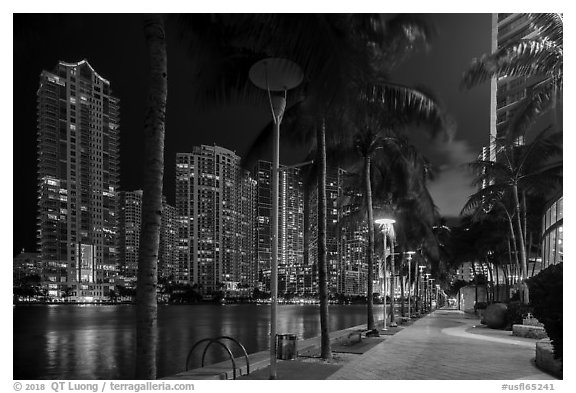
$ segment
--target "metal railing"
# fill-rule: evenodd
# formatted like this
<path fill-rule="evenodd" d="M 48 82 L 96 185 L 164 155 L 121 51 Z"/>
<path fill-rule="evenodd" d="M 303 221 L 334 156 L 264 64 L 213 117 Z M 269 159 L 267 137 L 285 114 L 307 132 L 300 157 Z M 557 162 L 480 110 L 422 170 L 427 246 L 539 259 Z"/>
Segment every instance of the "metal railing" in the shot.
<path fill-rule="evenodd" d="M 234 338 L 227 336 L 221 336 L 213 338 L 206 338 L 199 341 L 195 343 L 189 352 L 186 361 L 186 371 L 189 371 L 190 361 L 192 359 L 192 355 L 194 351 L 200 344 L 205 342 L 207 343 L 203 351 L 201 361 L 201 367 L 204 367 L 205 357 L 209 347 L 214 343 L 216 343 L 225 349 L 232 363 L 233 371 L 233 378 L 235 381 L 237 372 L 236 362 L 233 354 L 228 345 L 224 344 L 221 340 L 229 340 L 235 343 L 242 351 L 245 359 L 246 365 L 246 371 L 248 376 L 250 373 L 250 368 L 248 355 L 246 350 L 244 346 Z"/>

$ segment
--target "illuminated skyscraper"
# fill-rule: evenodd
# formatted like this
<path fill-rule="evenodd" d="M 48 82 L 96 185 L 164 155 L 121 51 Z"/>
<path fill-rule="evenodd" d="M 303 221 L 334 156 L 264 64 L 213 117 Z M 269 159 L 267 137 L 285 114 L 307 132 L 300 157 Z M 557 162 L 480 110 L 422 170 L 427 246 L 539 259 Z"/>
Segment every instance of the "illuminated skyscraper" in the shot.
<path fill-rule="evenodd" d="M 126 285 L 134 287 L 136 283 L 142 219 L 142 189 L 133 191 L 123 191 L 119 192 L 119 253 L 119 268 L 120 274 Z M 177 263 L 177 224 L 175 208 L 167 203 L 166 198 L 162 196 L 162 212 L 160 233 L 158 267 L 159 276 L 172 280 L 174 276 Z"/>
<path fill-rule="evenodd" d="M 193 148 L 193 153 L 177 153 L 176 162 L 176 207 L 179 224 L 179 231 L 177 280 L 184 283 L 197 284 L 203 294 L 212 294 L 219 291 L 235 291 L 245 278 L 251 269 L 247 265 L 253 264 L 251 239 L 253 212 L 246 198 L 253 192 L 245 187 L 254 187 L 254 183 L 247 179 L 248 175 L 240 166 L 240 157 L 233 152 L 222 147 L 201 145 Z"/>
<path fill-rule="evenodd" d="M 135 287 L 137 273 L 142 214 L 142 190 L 135 191 L 123 191 L 119 192 L 120 209 L 119 210 L 119 267 L 120 275 L 129 283 Z"/>
<path fill-rule="evenodd" d="M 302 293 L 304 284 L 303 277 L 304 253 L 304 195 L 303 184 L 300 174 L 300 169 L 282 167 L 279 177 L 278 246 L 278 293 L 282 295 L 286 293 Z M 271 195 L 271 163 L 266 161 L 258 161 L 254 170 L 256 185 L 256 245 L 258 280 L 262 290 L 270 291 L 271 255 L 271 210 L 272 206 Z"/>
<path fill-rule="evenodd" d="M 119 100 L 112 95 L 109 81 L 100 76 L 85 59 L 77 63 L 60 62 L 53 72 L 43 71 L 40 77 L 40 86 L 37 92 L 38 104 L 38 239 L 41 258 L 49 269 L 60 272 L 52 285 L 60 290 L 70 287 L 72 296 L 80 300 L 105 299 L 113 285 L 111 281 L 115 274 L 118 260 L 117 241 L 117 194 L 119 171 Z"/>
<path fill-rule="evenodd" d="M 344 293 L 344 283 L 341 234 L 342 230 L 339 225 L 342 215 L 341 201 L 343 196 L 343 181 L 344 171 L 339 168 L 329 168 L 327 172 L 326 195 L 326 205 L 327 219 L 326 236 L 328 287 L 330 292 L 335 293 Z M 315 267 L 309 270 L 314 276 L 311 281 L 311 286 L 310 291 L 317 292 L 317 268 L 316 268 L 318 252 L 317 241 L 318 237 L 317 228 L 318 214 L 317 187 L 312 187 L 309 200 L 310 206 L 310 238 L 307 264 Z"/>
<path fill-rule="evenodd" d="M 526 91 L 536 84 L 539 80 L 534 78 L 530 79 L 523 77 L 512 77 L 502 74 L 493 78 L 491 82 L 491 112 L 490 135 L 490 160 L 496 161 L 496 152 L 494 148 L 494 142 L 496 138 L 501 136 L 507 131 L 516 112 L 521 106 L 522 99 L 526 97 Z M 531 26 L 528 18 L 524 14 L 516 13 L 499 13 L 492 15 L 492 50 L 493 52 L 502 47 L 523 38 L 533 38 L 537 33 Z M 524 136 L 520 136 L 515 143 L 524 144 Z"/>
<path fill-rule="evenodd" d="M 170 281 L 174 280 L 176 275 L 178 252 L 177 248 L 178 244 L 178 224 L 176 208 L 168 204 L 164 195 L 162 198 L 162 209 L 161 228 L 159 244 L 159 263 L 158 267 L 159 277 L 165 278 Z"/>

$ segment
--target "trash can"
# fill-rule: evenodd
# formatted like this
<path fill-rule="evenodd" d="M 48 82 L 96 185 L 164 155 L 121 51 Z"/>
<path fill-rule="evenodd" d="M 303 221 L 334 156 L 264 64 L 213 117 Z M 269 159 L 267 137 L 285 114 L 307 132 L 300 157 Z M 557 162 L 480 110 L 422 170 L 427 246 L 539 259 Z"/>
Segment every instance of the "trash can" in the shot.
<path fill-rule="evenodd" d="M 282 360 L 294 360 L 296 357 L 296 350 L 297 334 L 276 334 L 276 358 Z"/>

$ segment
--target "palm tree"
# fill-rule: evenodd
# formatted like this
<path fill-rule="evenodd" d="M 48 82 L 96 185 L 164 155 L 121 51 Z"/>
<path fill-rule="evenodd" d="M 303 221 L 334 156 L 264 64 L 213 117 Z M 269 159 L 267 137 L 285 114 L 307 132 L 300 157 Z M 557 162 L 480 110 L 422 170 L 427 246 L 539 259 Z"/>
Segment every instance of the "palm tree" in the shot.
<path fill-rule="evenodd" d="M 287 57 L 302 67 L 307 78 L 301 93 L 305 98 L 300 104 L 301 113 L 307 111 L 313 122 L 293 126 L 297 135 L 314 133 L 316 138 L 317 175 L 319 220 L 325 218 L 325 192 L 326 174 L 323 147 L 341 128 L 327 128 L 343 109 L 347 107 L 346 102 L 351 96 L 354 102 L 364 93 L 363 99 L 377 101 L 385 98 L 380 94 L 384 89 L 375 87 L 372 91 L 361 88 L 363 81 L 372 79 L 376 64 L 380 69 L 391 64 L 380 61 L 384 58 L 395 59 L 390 50 L 402 49 L 401 53 L 408 53 L 422 42 L 426 42 L 430 34 L 428 27 L 413 17 L 401 15 L 386 22 L 382 15 L 325 14 L 321 15 L 260 15 L 255 23 L 248 23 L 248 48 L 254 52 Z M 327 269 L 324 241 L 326 225 L 319 223 L 319 250 L 318 254 L 319 288 L 321 303 L 321 323 L 327 323 L 328 317 L 327 299 L 328 295 L 326 279 L 323 272 Z M 322 358 L 330 358 L 331 354 L 327 325 L 322 326 Z M 287 110 L 283 134 L 290 136 L 290 109 Z"/>
<path fill-rule="evenodd" d="M 167 95 L 167 61 L 164 22 L 162 15 L 151 15 L 144 21 L 144 30 L 148 52 L 150 68 L 147 104 L 145 112 L 144 133 L 145 158 L 142 209 L 142 226 L 138 262 L 137 287 L 136 379 L 156 379 L 157 327 L 157 301 L 156 297 L 157 279 L 157 267 L 162 209 L 162 193 L 164 162 L 164 141 Z"/>
<path fill-rule="evenodd" d="M 477 174 L 475 184 L 489 184 L 470 197 L 463 211 L 472 211 L 478 209 L 491 210 L 496 203 L 503 201 L 506 197 L 511 198 L 513 214 L 507 214 L 514 217 L 515 228 L 510 232 L 517 239 L 520 262 L 522 282 L 528 277 L 528 271 L 526 249 L 526 235 L 521 220 L 522 214 L 519 196 L 521 192 L 536 194 L 541 194 L 557 187 L 561 187 L 562 181 L 561 140 L 562 136 L 561 132 L 548 135 L 549 128 L 538 135 L 531 144 L 520 146 L 503 145 L 500 150 L 503 159 L 499 161 L 489 161 L 479 160 L 470 164 Z M 505 206 L 501 202 L 499 206 Z M 525 296 L 524 301 L 528 302 Z"/>
<path fill-rule="evenodd" d="M 494 77 L 519 77 L 538 81 L 527 92 L 507 132 L 511 141 L 524 134 L 537 118 L 550 109 L 556 110 L 556 100 L 561 99 L 563 90 L 563 14 L 525 14 L 537 34 L 534 38 L 519 39 L 497 49 L 494 53 L 474 59 L 462 76 L 462 86 L 470 88 Z"/>
<path fill-rule="evenodd" d="M 386 182 L 386 179 L 395 179 L 391 175 L 396 171 L 401 174 L 406 172 L 397 166 L 401 162 L 407 162 L 402 156 L 401 149 L 406 148 L 405 143 L 398 138 L 403 127 L 411 123 L 424 123 L 431 126 L 427 129 L 434 136 L 445 130 L 445 117 L 439 104 L 431 97 L 415 89 L 400 85 L 379 83 L 379 85 L 368 86 L 367 103 L 363 102 L 363 109 L 358 113 L 359 118 L 356 122 L 357 132 L 354 145 L 364 160 L 364 181 L 369 233 L 369 239 L 367 260 L 369 275 L 368 281 L 370 286 L 370 273 L 373 267 L 374 226 L 372 200 L 372 187 L 370 174 L 372 157 L 379 150 L 380 164 L 384 164 L 388 158 L 390 164 L 379 165 L 381 187 L 387 185 L 391 188 L 382 190 L 385 194 L 395 191 L 390 181 Z M 394 300 L 392 295 L 391 304 L 391 321 L 394 322 Z M 391 265 L 393 278 L 395 275 L 393 263 Z M 367 295 L 371 298 L 370 287 Z M 394 136 L 385 137 L 386 133 Z M 412 181 L 416 178 L 406 177 Z M 395 198 L 397 202 L 401 197 Z M 414 153 L 410 150 L 408 154 Z"/>

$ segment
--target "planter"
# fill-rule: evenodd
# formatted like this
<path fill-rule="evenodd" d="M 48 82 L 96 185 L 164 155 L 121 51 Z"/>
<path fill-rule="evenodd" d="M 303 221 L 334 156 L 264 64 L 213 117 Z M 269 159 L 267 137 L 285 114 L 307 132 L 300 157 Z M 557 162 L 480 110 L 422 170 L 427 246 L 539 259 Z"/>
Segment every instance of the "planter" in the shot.
<path fill-rule="evenodd" d="M 549 373 L 558 378 L 563 379 L 563 365 L 561 359 L 555 359 L 554 356 L 553 347 L 549 339 L 544 339 L 536 342 L 536 357 L 535 362 L 537 367 Z"/>

